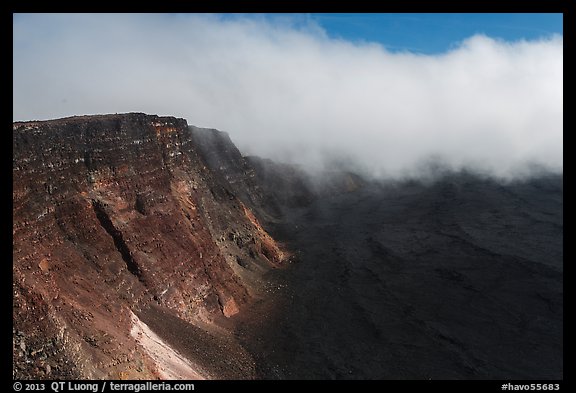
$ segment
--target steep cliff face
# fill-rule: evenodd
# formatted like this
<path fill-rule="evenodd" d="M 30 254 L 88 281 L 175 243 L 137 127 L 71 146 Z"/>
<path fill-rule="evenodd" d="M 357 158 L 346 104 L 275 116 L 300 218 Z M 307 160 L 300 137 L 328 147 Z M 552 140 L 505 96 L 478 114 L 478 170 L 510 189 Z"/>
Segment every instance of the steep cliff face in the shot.
<path fill-rule="evenodd" d="M 255 171 L 248 164 L 240 152 L 230 139 L 228 133 L 213 129 L 190 126 L 191 139 L 198 150 L 199 154 L 206 165 L 214 175 L 221 178 L 225 183 L 229 185 L 233 192 L 249 204 L 253 206 L 261 206 L 264 197 L 260 189 L 260 184 L 255 178 Z"/>
<path fill-rule="evenodd" d="M 563 373 L 563 175 L 552 174 L 504 184 L 463 171 L 445 174 L 433 182 L 368 180 L 336 166 L 315 177 L 289 165 L 241 155 L 226 133 L 188 126 L 185 120 L 137 114 L 88 116 L 41 122 L 13 123 L 13 377 L 18 378 L 176 378 L 465 379 L 562 379 Z M 282 248 L 273 237 L 287 242 Z"/>
<path fill-rule="evenodd" d="M 168 349 L 150 347 L 147 330 L 159 319 L 176 318 L 188 326 L 191 334 L 201 341 L 215 340 L 235 349 L 237 367 L 229 368 L 227 376 L 246 377 L 252 375 L 249 356 L 222 334 L 227 318 L 238 313 L 250 300 L 261 295 L 261 273 L 281 265 L 285 256 L 274 240 L 262 228 L 250 208 L 250 199 L 259 200 L 258 190 L 246 191 L 244 204 L 233 191 L 233 181 L 210 171 L 205 154 L 201 155 L 185 120 L 134 113 L 123 115 L 86 116 L 42 122 L 13 123 L 13 256 L 14 378 L 141 378 L 170 377 L 162 368 Z M 180 377 L 213 377 L 221 366 L 218 360 L 196 359 L 200 364 L 187 364 Z"/>
<path fill-rule="evenodd" d="M 277 222 L 283 219 L 285 208 L 301 207 L 309 205 L 315 197 L 320 195 L 326 187 L 317 180 L 313 181 L 309 174 L 293 165 L 277 163 L 271 160 L 253 156 L 244 157 L 231 140 L 228 134 L 219 130 L 202 128 L 191 126 L 192 139 L 202 158 L 210 170 L 218 176 L 222 176 L 225 182 L 229 184 L 234 193 L 242 199 L 264 220 L 268 222 Z M 333 192 L 341 192 L 342 188 L 329 190 Z M 326 176 L 328 180 L 334 176 Z"/>

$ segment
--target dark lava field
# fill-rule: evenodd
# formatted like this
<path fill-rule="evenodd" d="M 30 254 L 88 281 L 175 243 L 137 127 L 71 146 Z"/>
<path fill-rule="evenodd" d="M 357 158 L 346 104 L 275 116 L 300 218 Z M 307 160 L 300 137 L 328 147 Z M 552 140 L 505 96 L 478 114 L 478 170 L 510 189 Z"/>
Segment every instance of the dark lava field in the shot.
<path fill-rule="evenodd" d="M 17 122 L 13 124 L 13 379 L 420 379 L 563 380 L 563 174 L 540 173 L 528 178 L 502 182 L 465 171 L 435 171 L 427 181 L 373 181 L 338 167 L 312 176 L 299 167 L 241 154 L 226 133 L 191 126 L 183 119 L 129 112 L 125 114 L 82 116 L 46 121 Z"/>
<path fill-rule="evenodd" d="M 268 274 L 272 295 L 238 317 L 236 335 L 256 360 L 259 378 L 286 379 L 563 379 L 563 181 L 561 175 L 544 176 L 534 179 L 503 184 L 466 174 L 454 174 L 428 185 L 412 182 L 381 184 L 367 182 L 349 192 L 335 193 L 327 192 L 306 206 L 285 208 L 283 221 L 270 229 L 274 237 L 287 243 L 296 253 L 292 267 Z"/>

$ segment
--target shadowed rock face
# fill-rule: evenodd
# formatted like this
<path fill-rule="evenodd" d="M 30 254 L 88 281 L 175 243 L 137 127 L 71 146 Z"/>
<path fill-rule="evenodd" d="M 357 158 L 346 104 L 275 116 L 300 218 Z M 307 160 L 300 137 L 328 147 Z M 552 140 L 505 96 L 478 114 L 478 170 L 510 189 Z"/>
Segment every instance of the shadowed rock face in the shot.
<path fill-rule="evenodd" d="M 273 239 L 264 231 L 250 210 L 230 191 L 230 185 L 210 171 L 192 143 L 191 135 L 185 120 L 135 114 L 79 117 L 43 122 L 13 123 L 13 208 L 14 378 L 150 378 L 158 375 L 158 368 L 131 336 L 131 310 L 145 320 L 153 304 L 185 322 L 200 324 L 210 329 L 243 308 L 260 291 L 259 277 L 261 273 L 281 263 L 283 256 Z M 251 377 L 245 367 L 236 377 Z"/>
<path fill-rule="evenodd" d="M 427 379 L 562 379 L 563 331 L 563 178 L 553 174 L 505 185 L 464 173 L 450 173 L 427 185 L 414 182 L 385 183 L 369 181 L 356 174 L 336 171 L 317 179 L 296 168 L 255 157 L 243 157 L 225 132 L 189 127 L 183 119 L 135 114 L 92 116 L 13 124 L 13 319 L 14 378 L 204 378 Z"/>

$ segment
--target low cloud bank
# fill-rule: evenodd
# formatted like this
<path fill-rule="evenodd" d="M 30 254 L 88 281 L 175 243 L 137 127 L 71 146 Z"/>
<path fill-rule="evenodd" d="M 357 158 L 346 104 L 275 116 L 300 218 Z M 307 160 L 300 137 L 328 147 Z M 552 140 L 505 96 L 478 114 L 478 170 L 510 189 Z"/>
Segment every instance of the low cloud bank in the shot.
<path fill-rule="evenodd" d="M 376 43 L 355 43 L 329 38 L 322 28 L 309 19 L 268 20 L 260 17 L 224 17 L 209 15 L 18 15 L 14 16 L 14 120 L 46 119 L 81 114 L 127 112 L 134 111 L 183 117 L 192 125 L 226 130 L 243 152 L 300 164 L 312 170 L 339 166 L 352 167 L 376 176 L 391 177 L 417 176 L 425 173 L 433 162 L 448 168 L 467 168 L 502 177 L 525 174 L 534 168 L 563 171 L 563 37 L 555 36 L 537 41 L 502 42 L 479 34 L 457 44 L 447 53 L 432 55 L 388 51 Z"/>

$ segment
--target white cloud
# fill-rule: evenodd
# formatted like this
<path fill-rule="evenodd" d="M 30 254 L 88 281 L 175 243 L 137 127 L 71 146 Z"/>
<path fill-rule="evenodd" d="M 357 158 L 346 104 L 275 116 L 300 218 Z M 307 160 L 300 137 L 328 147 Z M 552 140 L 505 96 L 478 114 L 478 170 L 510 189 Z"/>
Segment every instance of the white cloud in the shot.
<path fill-rule="evenodd" d="M 81 114 L 137 111 L 186 118 L 190 124 L 226 130 L 244 152 L 304 163 L 323 163 L 325 157 L 343 156 L 376 173 L 398 176 L 414 170 L 431 156 L 440 156 L 453 167 L 472 166 L 504 176 L 529 161 L 562 169 L 563 123 L 563 37 L 557 36 L 539 41 L 508 43 L 477 35 L 454 47 L 450 52 L 438 55 L 387 52 L 380 44 L 359 44 L 331 39 L 314 23 L 306 19 L 272 24 L 262 18 L 225 18 L 202 15 L 16 15 L 14 19 L 14 120 L 46 119 Z"/>

